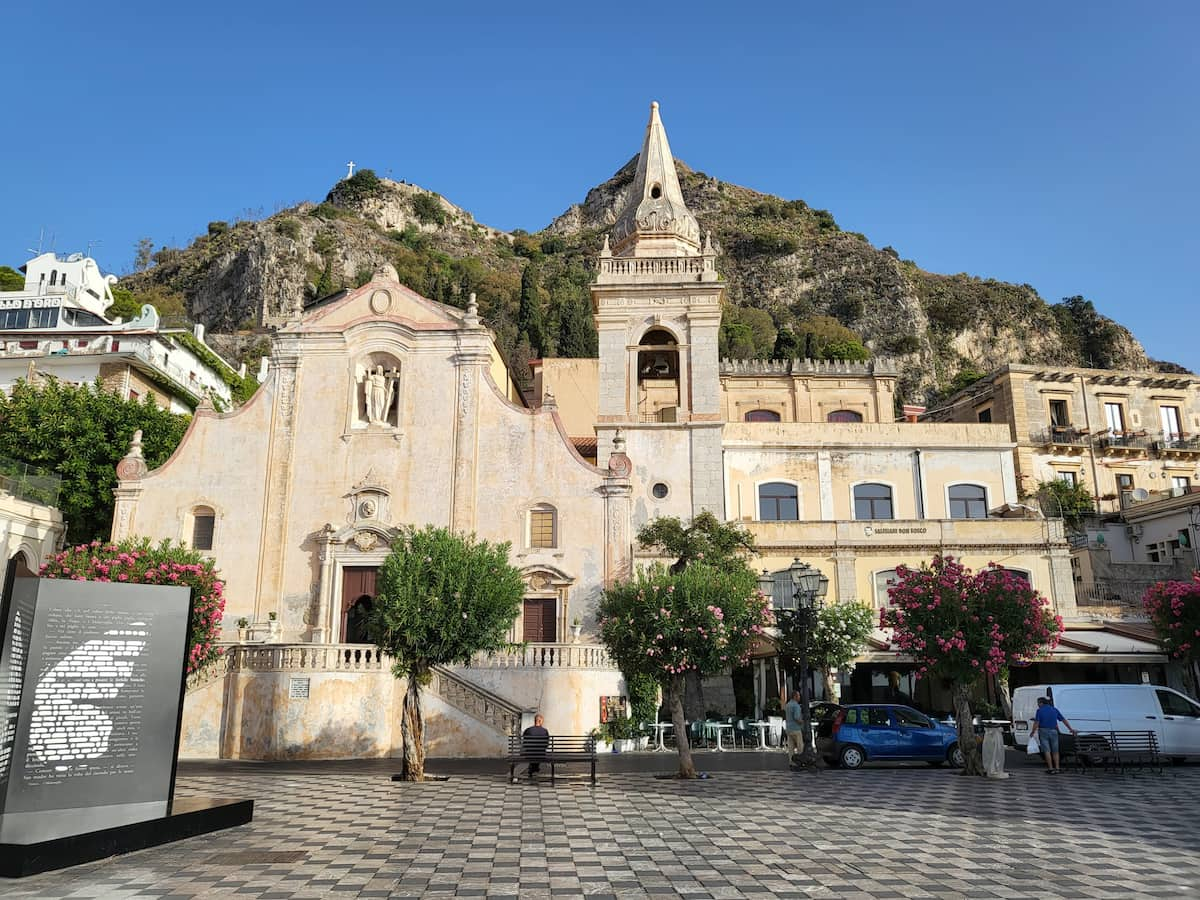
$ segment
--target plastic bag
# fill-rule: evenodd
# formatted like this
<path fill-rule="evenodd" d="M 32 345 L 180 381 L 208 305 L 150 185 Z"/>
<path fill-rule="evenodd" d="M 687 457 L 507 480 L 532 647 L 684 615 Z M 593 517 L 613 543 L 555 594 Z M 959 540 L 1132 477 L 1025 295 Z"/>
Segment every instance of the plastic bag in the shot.
<path fill-rule="evenodd" d="M 1036 755 L 1041 753 L 1039 738 L 1035 735 L 1032 734 L 1027 745 L 1027 754 Z"/>

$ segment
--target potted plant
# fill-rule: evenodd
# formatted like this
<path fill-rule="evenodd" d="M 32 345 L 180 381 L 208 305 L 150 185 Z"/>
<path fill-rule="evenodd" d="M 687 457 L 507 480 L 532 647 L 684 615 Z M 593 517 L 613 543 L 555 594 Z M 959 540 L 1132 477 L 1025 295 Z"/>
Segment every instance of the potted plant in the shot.
<path fill-rule="evenodd" d="M 571 626 L 572 643 L 578 643 L 580 638 L 582 625 L 581 618 L 577 616 L 572 620 Z"/>
<path fill-rule="evenodd" d="M 589 732 L 589 736 L 595 741 L 595 749 L 597 753 L 607 752 L 609 748 L 607 742 L 605 733 L 598 726 Z"/>
<path fill-rule="evenodd" d="M 612 742 L 613 752 L 619 753 L 624 752 L 631 752 L 634 748 L 632 721 L 623 716 L 618 716 L 608 723 L 609 736 Z"/>
<path fill-rule="evenodd" d="M 248 618 L 244 617 L 240 617 L 236 623 L 237 627 L 238 641 L 243 643 L 247 638 L 247 634 L 250 622 Z"/>
<path fill-rule="evenodd" d="M 638 751 L 643 751 L 648 749 L 650 737 L 641 727 L 635 727 L 633 733 L 634 749 Z"/>
<path fill-rule="evenodd" d="M 273 611 L 268 613 L 269 640 L 273 642 L 277 642 L 280 635 L 280 626 L 276 612 Z"/>

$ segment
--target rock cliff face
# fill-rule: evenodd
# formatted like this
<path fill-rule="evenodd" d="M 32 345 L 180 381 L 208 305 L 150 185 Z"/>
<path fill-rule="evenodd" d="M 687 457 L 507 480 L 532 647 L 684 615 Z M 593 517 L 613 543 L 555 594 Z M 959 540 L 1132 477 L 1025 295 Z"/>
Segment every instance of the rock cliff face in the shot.
<path fill-rule="evenodd" d="M 549 355 L 579 343 L 563 336 L 572 305 L 586 304 L 593 261 L 603 238 L 625 203 L 637 160 L 632 160 L 538 234 L 505 233 L 476 222 L 468 212 L 418 186 L 378 179 L 370 172 L 337 184 L 323 204 L 303 204 L 260 221 L 241 222 L 226 230 L 218 223 L 186 249 L 160 251 L 152 268 L 122 280 L 133 291 L 171 291 L 183 294 L 190 315 L 216 333 L 275 326 L 295 316 L 305 303 L 339 289 L 364 283 L 381 263 L 393 264 L 406 284 L 434 299 L 464 306 L 469 292 L 479 293 L 482 312 L 517 365 L 523 355 Z M 840 230 L 830 213 L 726 183 L 677 163 L 685 200 L 720 252 L 718 268 L 728 283 L 728 318 L 736 319 L 739 308 L 766 310 L 774 327 L 802 328 L 813 317 L 831 316 L 855 332 L 874 354 L 898 359 L 902 373 L 900 396 L 912 402 L 933 399 L 953 382 L 1013 362 L 1147 369 L 1154 366 L 1130 331 L 1095 313 L 1087 301 L 1050 307 L 1030 286 L 927 272 L 887 247 L 876 249 L 861 235 Z M 536 266 L 535 292 L 546 323 L 541 346 L 530 346 L 517 326 L 522 270 Z M 774 331 L 761 328 L 758 343 L 740 353 L 769 355 Z"/>

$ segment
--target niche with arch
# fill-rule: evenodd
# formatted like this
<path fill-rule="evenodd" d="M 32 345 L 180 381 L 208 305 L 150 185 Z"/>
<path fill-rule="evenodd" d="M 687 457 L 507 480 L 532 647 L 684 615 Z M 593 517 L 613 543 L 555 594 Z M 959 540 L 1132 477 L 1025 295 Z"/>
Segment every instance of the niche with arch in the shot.
<path fill-rule="evenodd" d="M 401 364 L 399 359 L 390 353 L 378 351 L 362 355 L 355 363 L 352 375 L 353 400 L 352 405 L 351 427 L 355 429 L 397 429 L 400 423 L 401 391 Z"/>

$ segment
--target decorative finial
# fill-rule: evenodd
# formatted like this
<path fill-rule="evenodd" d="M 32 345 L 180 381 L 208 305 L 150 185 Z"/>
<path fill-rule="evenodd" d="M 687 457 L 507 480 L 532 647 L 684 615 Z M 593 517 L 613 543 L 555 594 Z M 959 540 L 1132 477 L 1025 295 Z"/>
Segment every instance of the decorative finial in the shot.
<path fill-rule="evenodd" d="M 603 245 L 599 254 L 603 257 L 611 256 L 611 250 L 609 236 L 606 232 L 603 241 Z"/>
<path fill-rule="evenodd" d="M 659 103 L 656 101 L 652 101 L 651 106 L 651 111 L 654 112 L 659 109 Z"/>
<path fill-rule="evenodd" d="M 119 481 L 140 480 L 148 474 L 148 468 L 143 455 L 142 441 L 143 431 L 139 429 L 134 432 L 127 454 L 116 465 L 116 473 Z"/>
<path fill-rule="evenodd" d="M 712 254 L 713 250 L 711 240 L 711 228 L 706 232 L 703 250 L 704 254 Z"/>
<path fill-rule="evenodd" d="M 557 404 L 555 396 L 550 388 L 547 386 L 544 390 L 543 395 L 542 405 L 544 408 L 557 409 Z"/>
<path fill-rule="evenodd" d="M 464 323 L 469 327 L 478 327 L 480 323 L 478 312 L 478 308 L 476 295 L 473 291 L 469 296 Z"/>
<path fill-rule="evenodd" d="M 610 477 L 627 478 L 632 470 L 632 464 L 625 452 L 625 440 L 619 428 L 613 436 L 613 448 L 608 460 L 608 471 Z"/>

